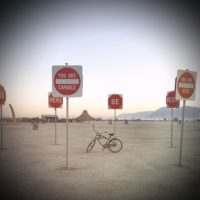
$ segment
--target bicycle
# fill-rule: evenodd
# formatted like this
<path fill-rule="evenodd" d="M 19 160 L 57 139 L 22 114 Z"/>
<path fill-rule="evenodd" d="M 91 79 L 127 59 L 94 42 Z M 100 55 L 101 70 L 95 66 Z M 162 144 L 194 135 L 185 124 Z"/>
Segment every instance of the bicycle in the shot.
<path fill-rule="evenodd" d="M 112 137 L 115 135 L 112 133 L 102 132 L 98 132 L 95 128 L 93 124 L 93 129 L 96 133 L 96 135 L 89 144 L 86 151 L 88 153 L 92 150 L 95 145 L 95 144 L 97 140 L 102 147 L 103 147 L 103 151 L 106 148 L 108 148 L 111 152 L 116 153 L 120 151 L 121 151 L 121 150 L 123 146 L 122 141 L 119 139 L 115 137 Z M 110 135 L 107 137 L 103 135 L 104 133 Z"/>

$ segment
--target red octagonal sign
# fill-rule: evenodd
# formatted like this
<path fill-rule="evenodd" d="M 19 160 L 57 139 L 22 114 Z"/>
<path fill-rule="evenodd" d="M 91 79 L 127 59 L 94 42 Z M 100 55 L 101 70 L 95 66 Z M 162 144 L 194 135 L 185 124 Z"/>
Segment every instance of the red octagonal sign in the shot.
<path fill-rule="evenodd" d="M 3 105 L 5 103 L 6 99 L 6 93 L 4 88 L 1 84 L 0 86 L 0 105 Z"/>
<path fill-rule="evenodd" d="M 123 100 L 122 95 L 118 94 L 111 94 L 113 95 L 109 95 L 108 98 L 108 108 L 111 109 L 122 109 L 123 104 Z"/>

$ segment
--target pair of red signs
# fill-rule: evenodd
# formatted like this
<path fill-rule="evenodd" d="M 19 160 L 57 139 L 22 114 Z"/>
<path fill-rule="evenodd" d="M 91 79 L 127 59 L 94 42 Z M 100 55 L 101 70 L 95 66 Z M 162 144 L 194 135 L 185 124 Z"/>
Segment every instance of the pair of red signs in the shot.
<path fill-rule="evenodd" d="M 109 95 L 108 100 L 108 108 L 111 109 L 122 109 L 123 101 L 122 95 L 118 94 L 111 94 L 113 95 Z M 49 93 L 48 98 L 49 107 L 55 108 L 59 108 L 62 107 L 63 102 L 63 98 L 61 97 L 53 97 L 52 93 Z"/>

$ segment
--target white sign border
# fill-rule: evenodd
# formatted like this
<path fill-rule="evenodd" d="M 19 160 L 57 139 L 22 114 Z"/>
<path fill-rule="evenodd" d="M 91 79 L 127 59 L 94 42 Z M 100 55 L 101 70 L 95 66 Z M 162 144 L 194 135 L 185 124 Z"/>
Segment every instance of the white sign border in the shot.
<path fill-rule="evenodd" d="M 81 97 L 82 95 L 83 79 L 82 70 L 82 66 L 80 65 L 53 65 L 52 68 L 52 95 L 56 97 Z M 64 95 L 62 94 L 58 91 L 57 90 L 54 85 L 54 77 L 57 72 L 58 71 L 63 68 L 71 68 L 78 72 L 80 77 L 80 81 L 81 81 L 79 89 L 74 94 L 70 95 Z"/>

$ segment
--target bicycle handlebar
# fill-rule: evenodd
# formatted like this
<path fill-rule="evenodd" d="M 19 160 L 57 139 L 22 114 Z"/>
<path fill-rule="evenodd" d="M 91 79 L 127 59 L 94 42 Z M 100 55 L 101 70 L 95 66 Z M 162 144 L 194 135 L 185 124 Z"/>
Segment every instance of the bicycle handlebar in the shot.
<path fill-rule="evenodd" d="M 108 133 L 106 132 L 98 132 L 95 128 L 93 123 L 93 129 L 96 133 L 100 135 L 104 133 Z"/>

